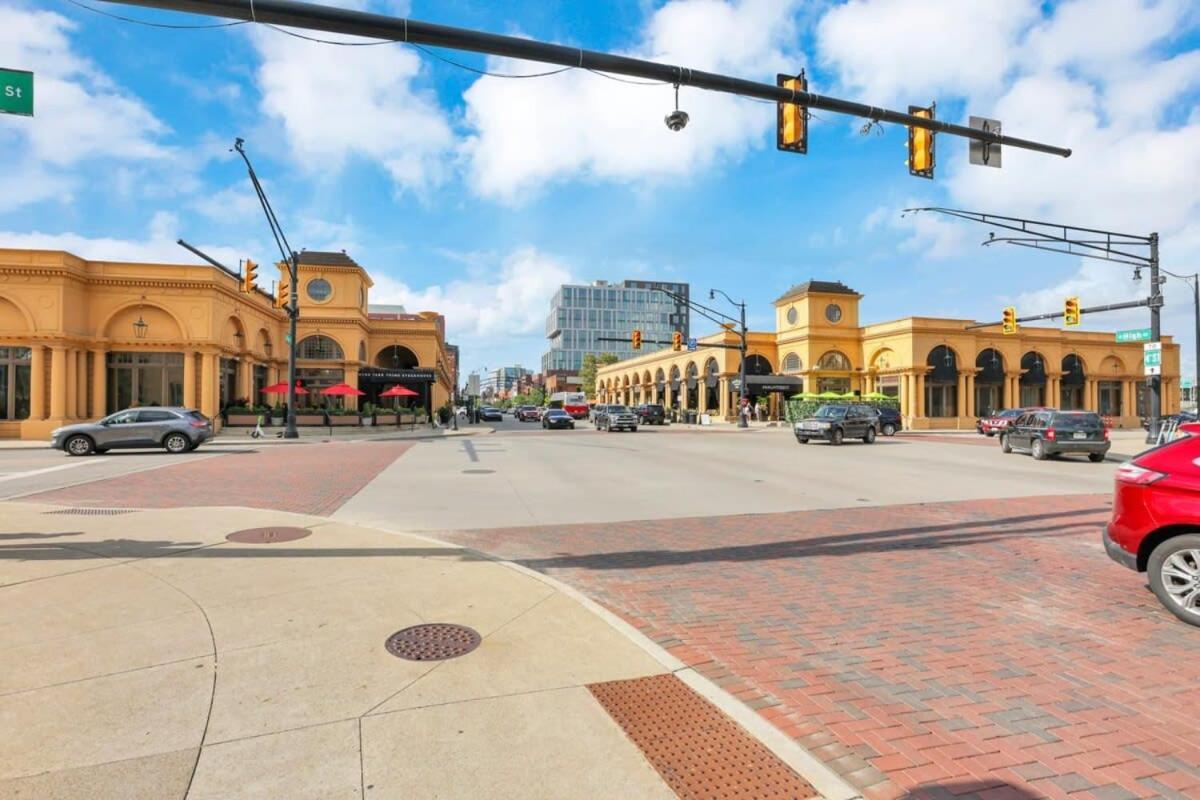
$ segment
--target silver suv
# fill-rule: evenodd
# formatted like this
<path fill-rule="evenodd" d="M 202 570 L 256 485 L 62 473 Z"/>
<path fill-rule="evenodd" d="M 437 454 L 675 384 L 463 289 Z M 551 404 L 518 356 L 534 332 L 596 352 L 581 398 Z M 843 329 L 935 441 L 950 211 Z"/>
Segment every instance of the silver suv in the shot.
<path fill-rule="evenodd" d="M 609 432 L 620 429 L 626 429 L 632 432 L 636 432 L 639 420 L 636 414 L 626 406 L 620 405 L 608 405 L 596 416 L 595 425 L 596 429 Z"/>
<path fill-rule="evenodd" d="M 98 421 L 65 426 L 51 431 L 51 448 L 63 450 L 73 456 L 83 456 L 118 448 L 142 448 L 161 447 L 173 454 L 183 453 L 194 449 L 214 435 L 212 421 L 196 410 L 179 407 L 141 407 L 117 412 Z"/>

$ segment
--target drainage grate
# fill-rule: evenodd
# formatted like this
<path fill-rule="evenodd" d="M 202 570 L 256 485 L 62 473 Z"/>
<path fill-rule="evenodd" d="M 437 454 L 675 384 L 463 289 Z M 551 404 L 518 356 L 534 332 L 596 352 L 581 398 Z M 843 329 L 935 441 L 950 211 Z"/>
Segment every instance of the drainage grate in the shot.
<path fill-rule="evenodd" d="M 306 528 L 296 527 L 273 526 L 240 530 L 227 535 L 226 539 L 233 542 L 241 543 L 264 544 L 292 541 L 310 536 L 312 531 Z"/>
<path fill-rule="evenodd" d="M 95 515 L 108 516 L 135 513 L 138 509 L 96 508 L 65 508 L 52 511 L 41 512 L 45 515 L 86 515 L 90 516 Z"/>
<path fill-rule="evenodd" d="M 491 474 L 496 471 L 489 469 L 467 469 L 462 471 L 463 474 Z"/>
<path fill-rule="evenodd" d="M 778 757 L 714 706 L 672 674 L 588 685 L 592 694 L 639 748 L 669 786 L 682 798 L 810 798 L 817 795 L 815 790 Z"/>
<path fill-rule="evenodd" d="M 386 640 L 385 645 L 388 652 L 400 658 L 417 661 L 443 660 L 458 657 L 469 653 L 478 647 L 481 642 L 481 636 L 475 630 L 461 625 L 441 623 L 411 626 L 395 633 Z"/>

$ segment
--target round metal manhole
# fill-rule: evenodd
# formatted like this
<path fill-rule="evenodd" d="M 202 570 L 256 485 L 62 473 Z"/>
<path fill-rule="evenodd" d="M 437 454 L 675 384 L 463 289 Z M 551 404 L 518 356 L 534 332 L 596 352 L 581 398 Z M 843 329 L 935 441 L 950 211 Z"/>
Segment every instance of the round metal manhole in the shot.
<path fill-rule="evenodd" d="M 312 531 L 306 528 L 297 527 L 273 526 L 240 530 L 227 535 L 226 539 L 231 542 L 254 544 L 268 544 L 291 541 L 311 536 Z"/>
<path fill-rule="evenodd" d="M 462 470 L 463 474 L 491 474 L 496 471 L 489 469 L 465 469 L 467 470 Z"/>
<path fill-rule="evenodd" d="M 417 661 L 443 660 L 462 656 L 476 649 L 482 641 L 479 633 L 468 627 L 447 623 L 420 624 L 403 629 L 391 635 L 386 641 L 385 646 L 388 652 L 400 658 Z"/>

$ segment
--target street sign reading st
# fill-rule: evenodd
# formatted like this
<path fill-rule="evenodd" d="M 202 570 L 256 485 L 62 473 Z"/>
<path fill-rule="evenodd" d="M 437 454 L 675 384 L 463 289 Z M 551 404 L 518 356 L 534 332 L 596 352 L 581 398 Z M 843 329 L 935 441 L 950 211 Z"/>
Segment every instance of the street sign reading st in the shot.
<path fill-rule="evenodd" d="M 28 116 L 33 116 L 34 90 L 34 74 L 28 71 L 0 68 L 0 113 L 4 113 Z"/>
<path fill-rule="evenodd" d="M 1116 343 L 1142 342 L 1146 342 L 1150 340 L 1151 336 L 1151 328 L 1124 330 L 1116 332 Z"/>
<path fill-rule="evenodd" d="M 1161 364 L 1162 346 L 1161 342 L 1146 342 L 1144 345 L 1144 374 L 1148 376 L 1161 375 Z"/>

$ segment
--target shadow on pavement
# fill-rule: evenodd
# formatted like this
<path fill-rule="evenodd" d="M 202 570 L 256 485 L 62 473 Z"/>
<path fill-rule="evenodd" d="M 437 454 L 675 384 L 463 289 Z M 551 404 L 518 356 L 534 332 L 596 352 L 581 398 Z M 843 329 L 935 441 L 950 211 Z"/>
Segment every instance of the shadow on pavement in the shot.
<path fill-rule="evenodd" d="M 575 555 L 562 555 L 550 558 L 518 558 L 513 560 L 533 569 L 577 568 L 598 570 L 647 568 L 717 561 L 731 562 L 787 559 L 814 556 L 843 556 L 900 550 L 931 550 L 998 541 L 1036 534 L 1046 537 L 1074 535 L 1098 529 L 1095 520 L 1078 521 L 1094 513 L 1109 513 L 1107 507 L 1067 511 L 873 531 L 695 550 L 641 550 Z M 1033 524 L 1063 519 L 1059 524 Z M 962 529 L 985 528 L 974 532 Z"/>
<path fill-rule="evenodd" d="M 920 786 L 900 796 L 899 800 L 1042 800 L 1043 796 L 1023 787 L 1016 786 L 1002 781 L 961 781 Z"/>
<path fill-rule="evenodd" d="M 82 531 L 75 531 L 73 532 L 51 533 L 0 533 L 0 540 L 21 539 L 39 539 L 54 538 L 68 536 L 77 536 L 82 535 Z"/>
<path fill-rule="evenodd" d="M 137 559 L 184 555 L 196 558 L 348 558 L 371 557 L 452 557 L 464 561 L 484 561 L 488 559 L 472 551 L 460 548 L 414 547 L 326 547 L 295 548 L 276 545 L 250 546 L 223 540 L 211 543 L 158 540 L 107 539 L 92 542 L 73 540 L 69 543 L 36 543 L 0 545 L 0 560 L 37 561 L 61 560 L 65 561 L 95 558 L 116 558 Z M 52 534 L 39 533 L 5 534 L 2 538 L 9 539 L 24 538 L 35 539 L 81 535 L 81 531 Z"/>

